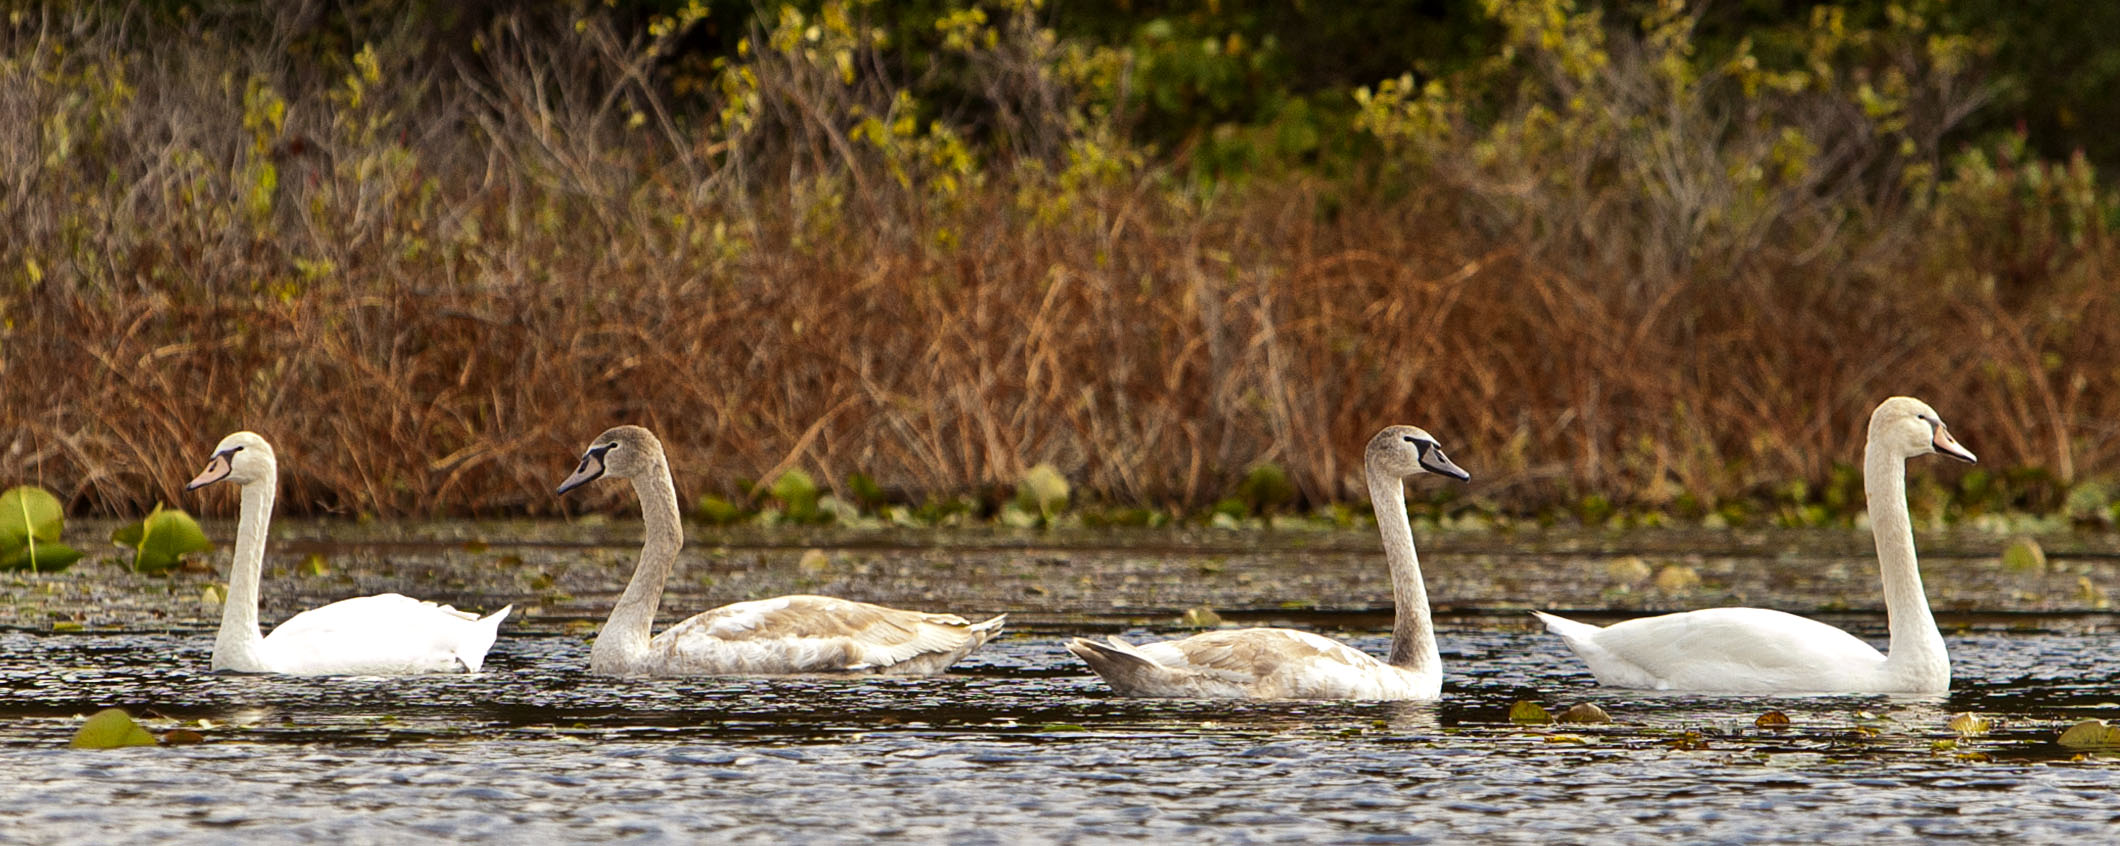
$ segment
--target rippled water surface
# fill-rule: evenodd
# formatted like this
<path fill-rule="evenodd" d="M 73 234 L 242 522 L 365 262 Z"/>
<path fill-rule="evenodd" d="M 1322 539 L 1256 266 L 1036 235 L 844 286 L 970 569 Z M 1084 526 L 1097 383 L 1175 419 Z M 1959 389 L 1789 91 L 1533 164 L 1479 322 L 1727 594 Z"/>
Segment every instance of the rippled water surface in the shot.
<path fill-rule="evenodd" d="M 2083 717 L 2120 717 L 2120 635 L 1976 632 L 1950 638 L 1958 678 L 1949 697 L 1707 698 L 1602 691 L 1552 637 L 1462 626 L 1443 632 L 1447 698 L 1440 704 L 1230 703 L 1117 699 L 1060 649 L 1062 631 L 1011 633 L 939 679 L 728 679 L 617 681 L 586 676 L 584 639 L 550 634 L 503 636 L 482 675 L 401 679 L 295 679 L 205 674 L 212 634 L 0 634 L 0 840 L 12 842 L 660 842 L 1057 842 L 1159 837 L 1181 842 L 1997 842 L 2109 842 L 2120 834 L 2113 765 L 2075 757 L 2054 742 L 2060 728 Z M 158 732 L 189 725 L 205 737 L 201 744 L 87 752 L 64 748 L 82 713 L 124 704 Z M 1514 701 L 1601 704 L 1619 723 L 1608 726 L 1515 726 L 1506 717 Z M 1965 710 L 1995 721 L 1992 735 L 1960 741 L 1945 723 Z M 1760 730 L 1753 721 L 1770 708 L 1788 714 L 1788 730 Z M 1380 654 L 1384 639 L 1366 634 L 1355 643 Z"/>

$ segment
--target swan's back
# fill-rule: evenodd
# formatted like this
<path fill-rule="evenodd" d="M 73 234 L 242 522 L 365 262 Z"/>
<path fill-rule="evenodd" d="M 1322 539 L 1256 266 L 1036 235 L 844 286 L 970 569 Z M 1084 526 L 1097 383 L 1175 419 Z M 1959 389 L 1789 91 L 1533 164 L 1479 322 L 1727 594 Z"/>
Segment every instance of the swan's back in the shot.
<path fill-rule="evenodd" d="M 1066 645 L 1119 694 L 1153 697 L 1279 699 L 1434 699 L 1440 694 L 1440 675 L 1415 674 L 1388 664 L 1336 640 L 1311 633 L 1287 629 L 1257 628 L 1209 632 L 1176 641 L 1163 641 L 1137 646 L 1113 636 L 1102 643 L 1077 638 Z"/>
<path fill-rule="evenodd" d="M 1641 689 L 1736 692 L 1818 692 L 1869 688 L 1884 666 L 1885 656 L 1863 641 L 1838 628 L 1800 616 L 1770 609 L 1725 607 L 1639 618 L 1600 627 L 1534 611 L 1552 632 L 1561 636 L 1605 686 Z"/>
<path fill-rule="evenodd" d="M 299 613 L 278 626 L 263 641 L 263 656 L 272 672 L 306 675 L 382 675 L 443 672 L 478 672 L 497 635 L 498 625 L 511 613 L 512 605 L 484 618 L 449 606 L 392 593 L 344 600 Z"/>
<path fill-rule="evenodd" d="M 916 612 L 824 596 L 793 595 L 731 604 L 704 612 L 677 624 L 650 640 L 641 673 L 656 675 L 762 675 L 867 672 L 906 675 L 936 674 L 999 634 L 1006 615 L 972 624 L 958 615 Z"/>

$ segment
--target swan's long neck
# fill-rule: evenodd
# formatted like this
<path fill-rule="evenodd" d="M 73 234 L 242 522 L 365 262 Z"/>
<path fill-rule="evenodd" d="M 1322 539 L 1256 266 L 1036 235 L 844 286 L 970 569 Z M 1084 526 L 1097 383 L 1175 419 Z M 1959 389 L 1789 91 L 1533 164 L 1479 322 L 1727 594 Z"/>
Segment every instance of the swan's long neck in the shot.
<path fill-rule="evenodd" d="M 263 478 L 245 484 L 241 489 L 241 502 L 228 592 L 223 603 L 223 616 L 216 639 L 211 663 L 213 669 L 246 672 L 267 672 L 262 652 L 263 640 L 259 623 L 260 584 L 266 539 L 276 491 L 276 471 L 269 465 Z"/>
<path fill-rule="evenodd" d="M 677 498 L 667 465 L 659 461 L 651 471 L 633 476 L 633 485 L 641 505 L 645 529 L 645 541 L 636 570 L 591 649 L 591 670 L 602 673 L 624 674 L 645 657 L 659 603 L 683 540 Z"/>
<path fill-rule="evenodd" d="M 1367 484 L 1392 578 L 1395 609 L 1395 619 L 1389 664 L 1408 671 L 1425 674 L 1440 674 L 1440 656 L 1431 621 L 1431 613 L 1413 541 L 1401 480 L 1372 466 L 1366 469 Z"/>
<path fill-rule="evenodd" d="M 1872 443 L 1865 450 L 1864 477 L 1867 506 L 1881 572 L 1890 633 L 1886 673 L 1907 678 L 1939 676 L 1948 683 L 1949 667 L 1945 643 L 1936 626 L 1920 577 L 1906 494 L 1905 460 Z"/>

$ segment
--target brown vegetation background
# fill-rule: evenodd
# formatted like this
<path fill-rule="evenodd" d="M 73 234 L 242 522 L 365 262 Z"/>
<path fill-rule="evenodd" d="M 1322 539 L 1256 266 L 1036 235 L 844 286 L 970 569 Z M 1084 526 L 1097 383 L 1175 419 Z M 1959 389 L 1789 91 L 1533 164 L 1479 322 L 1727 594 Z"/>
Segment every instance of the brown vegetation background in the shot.
<path fill-rule="evenodd" d="M 15 26 L 0 87 L 0 230 L 0 432 L 9 481 L 44 484 L 80 513 L 135 514 L 158 500 L 211 511 L 180 490 L 224 433 L 253 428 L 280 449 L 283 511 L 384 515 L 550 514 L 569 507 L 550 492 L 591 436 L 617 422 L 651 426 L 672 450 L 680 490 L 736 495 L 737 482 L 800 466 L 831 486 L 864 472 L 903 498 L 1001 495 L 1035 463 L 1053 463 L 1089 501 L 1188 509 L 1224 498 L 1255 465 L 1285 467 L 1304 503 L 1359 499 L 1359 446 L 1382 424 L 1427 427 L 1476 478 L 1464 502 L 1519 513 L 1576 509 L 1588 498 L 1678 513 L 1785 495 L 1792 480 L 1822 489 L 1859 456 L 1866 416 L 1887 395 L 1929 400 L 2002 487 L 1989 506 L 2053 511 L 2072 490 L 2120 469 L 2120 291 L 2106 195 L 2084 163 L 2041 163 L 1991 142 L 1898 199 L 1876 200 L 1877 178 L 1906 180 L 1868 128 L 1815 133 L 1819 175 L 1763 200 L 1790 206 L 1745 229 L 1713 214 L 1679 216 L 1603 176 L 1628 136 L 1548 150 L 1546 164 L 1461 166 L 1490 135 L 1438 132 L 1415 151 L 1383 143 L 1355 177 L 1272 167 L 1210 184 L 1184 171 L 1182 152 L 1134 148 L 1099 127 L 1118 118 L 1056 72 L 1009 83 L 1007 103 L 1091 102 L 1021 119 L 1012 156 L 957 157 L 973 145 L 926 114 L 906 126 L 886 82 L 836 75 L 830 51 L 774 53 L 761 27 L 751 111 L 690 126 L 665 114 L 663 88 L 635 80 L 657 45 L 609 30 L 504 22 L 487 32 L 475 66 L 373 48 L 307 64 L 194 32 L 186 49 L 129 50 L 116 32 L 68 30 L 56 11 L 42 28 Z M 1044 62 L 1034 18 L 996 16 L 989 79 Z M 1653 80 L 1621 43 L 1603 43 L 1611 91 Z M 1692 165 L 1714 182 L 1729 164 L 1712 150 Z M 846 32 L 857 60 L 877 48 Z"/>

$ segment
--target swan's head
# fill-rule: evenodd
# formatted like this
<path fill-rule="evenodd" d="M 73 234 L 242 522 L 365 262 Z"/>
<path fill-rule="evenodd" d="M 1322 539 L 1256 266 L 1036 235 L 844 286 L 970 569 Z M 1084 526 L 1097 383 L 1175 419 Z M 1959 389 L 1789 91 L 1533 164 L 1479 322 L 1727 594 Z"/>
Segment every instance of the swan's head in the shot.
<path fill-rule="evenodd" d="M 659 465 L 663 451 L 660 442 L 652 432 L 640 426 L 622 425 L 610 429 L 594 438 L 582 455 L 576 469 L 557 489 L 557 493 L 562 494 L 600 478 L 607 477 L 625 479 L 648 472 Z"/>
<path fill-rule="evenodd" d="M 276 471 L 276 463 L 273 447 L 262 437 L 250 431 L 239 431 L 226 437 L 215 446 L 206 468 L 185 486 L 185 490 L 192 490 L 224 480 L 243 485 L 256 481 L 270 479 Z"/>
<path fill-rule="evenodd" d="M 1935 410 L 1920 400 L 1904 396 L 1889 398 L 1874 411 L 1867 434 L 1870 443 L 1884 448 L 1903 458 L 1936 453 L 1968 462 L 1978 461 L 1974 454 L 1956 442 Z"/>
<path fill-rule="evenodd" d="M 1444 453 L 1435 438 L 1424 430 L 1413 426 L 1397 425 L 1385 428 L 1372 438 L 1367 447 L 1365 460 L 1369 466 L 1398 478 L 1402 478 L 1425 472 L 1432 473 L 1463 481 L 1469 480 L 1469 474 L 1451 461 Z"/>

